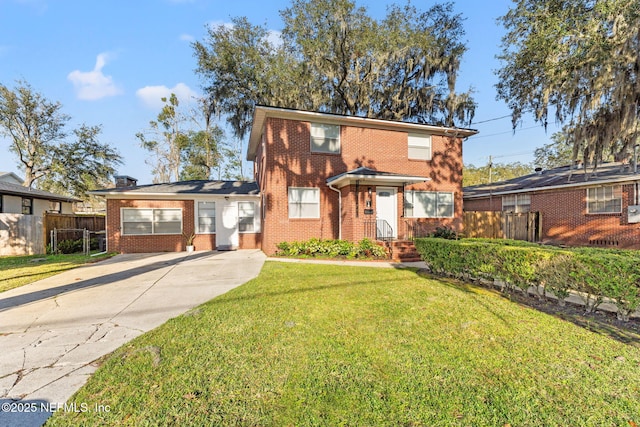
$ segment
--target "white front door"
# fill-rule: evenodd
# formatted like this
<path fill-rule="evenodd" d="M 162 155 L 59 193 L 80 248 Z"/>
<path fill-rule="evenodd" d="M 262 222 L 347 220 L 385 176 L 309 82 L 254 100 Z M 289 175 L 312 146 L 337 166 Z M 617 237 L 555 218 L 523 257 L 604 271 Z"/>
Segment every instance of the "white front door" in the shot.
<path fill-rule="evenodd" d="M 222 206 L 216 226 L 216 245 L 218 250 L 233 250 L 239 248 L 238 225 L 238 211 L 237 204 L 234 202 L 225 201 L 218 203 Z"/>
<path fill-rule="evenodd" d="M 376 187 L 376 209 L 377 233 L 379 238 L 393 238 L 397 237 L 397 189 L 393 187 Z"/>

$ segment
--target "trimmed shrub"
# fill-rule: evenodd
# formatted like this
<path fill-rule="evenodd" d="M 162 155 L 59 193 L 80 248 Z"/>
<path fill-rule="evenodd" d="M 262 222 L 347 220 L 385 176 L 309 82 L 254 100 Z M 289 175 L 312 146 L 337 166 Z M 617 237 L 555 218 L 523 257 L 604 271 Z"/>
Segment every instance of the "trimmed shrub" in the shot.
<path fill-rule="evenodd" d="M 640 256 L 636 251 L 604 250 L 589 248 L 561 249 L 522 242 L 503 240 L 476 239 L 448 240 L 433 238 L 422 238 L 414 240 L 417 249 L 434 273 L 449 275 L 468 280 L 479 279 L 498 280 L 504 283 L 503 291 L 510 292 L 517 288 L 527 293 L 529 286 L 541 286 L 555 295 L 561 305 L 572 290 L 582 297 L 587 312 L 594 312 L 606 297 L 616 305 L 619 319 L 626 320 L 640 305 Z"/>
<path fill-rule="evenodd" d="M 344 240 L 325 240 L 314 238 L 303 242 L 282 242 L 277 245 L 278 250 L 276 255 L 283 256 L 295 256 L 314 257 L 362 259 L 363 258 L 385 258 L 387 255 L 385 248 L 371 240 L 366 238 L 357 243 Z"/>

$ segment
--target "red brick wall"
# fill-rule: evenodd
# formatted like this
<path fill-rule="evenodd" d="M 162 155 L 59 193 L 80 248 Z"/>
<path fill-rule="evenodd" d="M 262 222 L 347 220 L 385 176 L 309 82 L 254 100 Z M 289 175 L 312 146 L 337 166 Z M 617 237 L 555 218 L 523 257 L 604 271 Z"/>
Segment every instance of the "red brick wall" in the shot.
<path fill-rule="evenodd" d="M 408 132 L 341 126 L 341 154 L 310 153 L 310 123 L 269 117 L 265 124 L 266 153 L 258 149 L 256 160 L 265 166 L 256 168 L 259 174 L 256 178 L 260 183 L 264 196 L 265 208 L 262 248 L 266 254 L 275 253 L 277 243 L 284 241 L 305 240 L 313 237 L 322 238 L 338 238 L 338 194 L 326 186 L 326 178 L 363 166 L 382 171 L 429 177 L 431 181 L 408 188 L 454 192 L 456 218 L 450 221 L 430 220 L 434 225 L 444 222 L 459 228 L 461 224 L 462 204 L 461 180 L 462 176 L 462 145 L 460 139 L 432 135 L 432 147 L 433 155 L 431 161 L 408 160 Z M 300 187 L 316 187 L 320 189 L 320 219 L 288 219 L 288 190 L 289 186 Z M 343 195 L 343 237 L 358 240 L 357 226 L 349 232 L 345 226 L 354 211 L 355 196 Z M 399 188 L 398 205 L 398 223 L 402 224 L 402 196 Z M 364 199 L 360 198 L 360 216 L 364 216 Z M 361 186 L 360 191 L 366 191 L 366 186 Z"/>
<path fill-rule="evenodd" d="M 494 196 L 490 198 L 473 199 L 464 201 L 464 211 L 502 211 L 502 200 L 501 196 Z"/>
<path fill-rule="evenodd" d="M 121 208 L 131 207 L 136 208 L 183 208 L 183 229 L 185 234 L 191 234 L 194 230 L 194 200 L 120 200 L 108 199 L 107 204 L 106 226 L 108 250 L 123 253 L 173 252 L 185 250 L 185 238 L 181 235 L 160 235 L 138 236 L 127 236 L 121 234 Z"/>
<path fill-rule="evenodd" d="M 139 253 L 184 251 L 186 242 L 182 235 L 159 235 L 137 236 L 126 236 L 121 234 L 121 208 L 133 207 L 138 208 L 183 208 L 183 230 L 186 235 L 193 233 L 195 228 L 194 219 L 194 200 L 119 200 L 109 199 L 107 203 L 107 227 L 108 250 L 123 253 Z M 216 234 L 197 234 L 193 243 L 196 250 L 216 250 Z M 239 233 L 239 248 L 244 249 L 251 249 L 260 248 L 261 234 L 251 233 Z"/>
<path fill-rule="evenodd" d="M 586 188 L 534 194 L 531 199 L 531 211 L 542 211 L 543 240 L 558 243 L 563 243 L 571 245 L 610 246 L 625 248 L 640 248 L 640 224 L 628 224 L 627 219 L 627 209 L 630 204 L 634 204 L 634 185 L 624 185 L 622 195 L 622 213 L 616 214 L 588 214 L 586 204 Z"/>
<path fill-rule="evenodd" d="M 629 224 L 627 220 L 627 207 L 634 203 L 635 194 L 633 185 L 622 185 L 622 213 L 610 214 L 588 214 L 586 198 L 587 192 L 585 188 L 570 189 L 541 192 L 531 194 L 531 211 L 542 212 L 542 242 L 582 246 L 601 246 L 640 249 L 640 224 Z M 486 210 L 489 204 L 488 199 L 465 202 L 464 209 L 469 211 L 474 210 Z M 494 206 L 501 206 L 501 197 L 494 197 Z"/>

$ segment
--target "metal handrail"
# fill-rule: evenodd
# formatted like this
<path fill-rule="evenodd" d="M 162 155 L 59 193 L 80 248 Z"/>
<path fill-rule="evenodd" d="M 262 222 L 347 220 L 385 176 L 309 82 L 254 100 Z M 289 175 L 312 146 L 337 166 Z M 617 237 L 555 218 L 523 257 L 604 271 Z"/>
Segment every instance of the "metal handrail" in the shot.
<path fill-rule="evenodd" d="M 394 239 L 393 227 L 384 219 L 371 219 L 364 222 L 365 228 L 365 236 L 371 239 L 382 241 L 390 241 Z"/>
<path fill-rule="evenodd" d="M 393 240 L 393 229 L 387 221 L 383 219 L 376 219 L 376 236 L 377 240 L 385 241 L 389 241 Z"/>

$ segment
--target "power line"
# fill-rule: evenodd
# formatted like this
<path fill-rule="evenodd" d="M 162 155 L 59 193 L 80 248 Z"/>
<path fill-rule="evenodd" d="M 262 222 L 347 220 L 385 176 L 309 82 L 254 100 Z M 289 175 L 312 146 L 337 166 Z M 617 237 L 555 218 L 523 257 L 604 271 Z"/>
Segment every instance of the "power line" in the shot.
<path fill-rule="evenodd" d="M 501 120 L 502 119 L 512 117 L 511 115 L 506 115 L 504 116 L 498 117 L 481 121 L 475 122 L 470 123 L 469 125 L 473 125 L 485 123 L 493 121 Z"/>
<path fill-rule="evenodd" d="M 474 135 L 468 138 L 469 140 L 472 139 L 479 139 L 494 136 L 512 133 L 515 131 L 511 130 L 509 131 L 501 132 L 492 134 L 484 135 Z M 525 128 L 517 129 L 517 131 L 521 131 L 528 130 L 541 127 L 539 125 L 535 125 Z"/>

